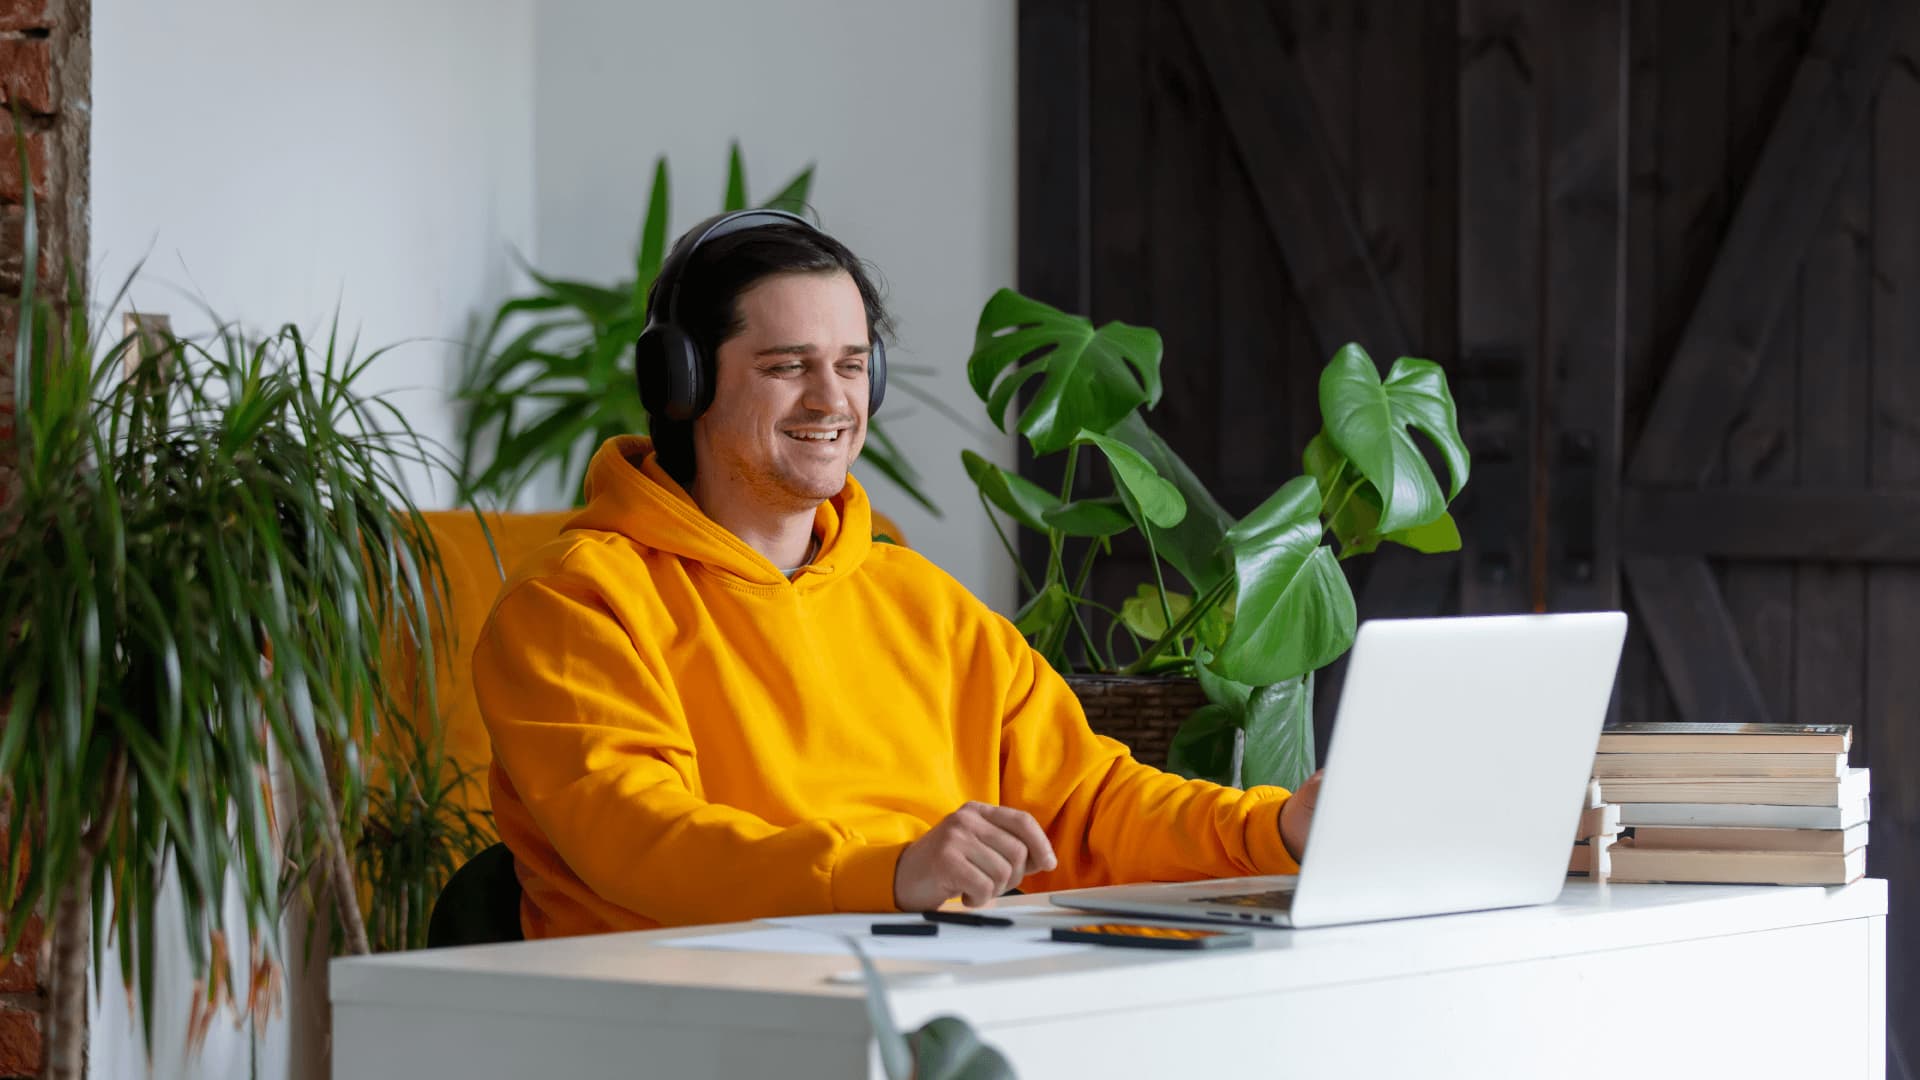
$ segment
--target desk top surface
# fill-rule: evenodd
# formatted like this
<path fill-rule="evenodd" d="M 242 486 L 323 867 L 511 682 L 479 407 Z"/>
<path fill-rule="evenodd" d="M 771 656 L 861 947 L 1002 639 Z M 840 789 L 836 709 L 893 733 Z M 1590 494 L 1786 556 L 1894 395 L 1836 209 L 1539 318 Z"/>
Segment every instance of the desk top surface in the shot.
<path fill-rule="evenodd" d="M 1655 945 L 1886 915 L 1886 882 L 1867 878 L 1846 887 L 1675 885 L 1603 885 L 1571 880 L 1555 903 L 1532 907 L 1300 930 L 1257 930 L 1252 948 L 1183 953 L 1103 948 L 1042 959 L 972 965 L 882 960 L 897 1013 L 962 1008 L 977 1022 L 1081 1010 L 1090 998 L 1133 1006 L 1198 1000 L 1226 993 L 1271 992 Z M 706 926 L 338 959 L 331 965 L 331 996 L 336 1006 L 432 1007 L 615 1020 L 694 1018 L 724 1007 L 733 1022 L 757 1028 L 859 1028 L 866 1023 L 860 985 L 831 981 L 857 966 L 852 956 L 774 954 L 662 947 L 669 939 L 725 929 Z M 1043 896 L 1011 898 L 994 905 L 1024 922 L 1087 922 L 1092 917 L 1051 908 Z"/>

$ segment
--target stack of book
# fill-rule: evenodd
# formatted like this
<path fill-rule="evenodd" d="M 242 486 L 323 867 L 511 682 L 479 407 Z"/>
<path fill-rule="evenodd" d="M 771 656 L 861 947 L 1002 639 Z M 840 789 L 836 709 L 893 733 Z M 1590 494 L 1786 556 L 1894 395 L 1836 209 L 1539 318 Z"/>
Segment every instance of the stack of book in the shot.
<path fill-rule="evenodd" d="M 1599 881 L 1607 880 L 1610 872 L 1610 848 L 1622 832 L 1620 807 L 1605 802 L 1599 782 L 1595 780 L 1590 782 L 1569 864 L 1569 876 L 1590 878 Z"/>
<path fill-rule="evenodd" d="M 1593 769 L 1605 803 L 1618 807 L 1620 821 L 1631 833 L 1611 846 L 1608 878 L 1616 882 L 1693 882 L 1787 884 L 1844 884 L 1864 876 L 1869 787 L 1868 769 L 1847 767 L 1850 725 L 1726 724 L 1629 724 L 1605 730 Z"/>

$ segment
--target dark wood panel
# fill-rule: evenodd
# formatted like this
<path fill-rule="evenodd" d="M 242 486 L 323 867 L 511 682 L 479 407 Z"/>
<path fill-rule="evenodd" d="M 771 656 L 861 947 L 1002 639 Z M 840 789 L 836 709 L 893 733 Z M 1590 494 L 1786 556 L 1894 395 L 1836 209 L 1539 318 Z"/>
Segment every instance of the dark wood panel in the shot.
<path fill-rule="evenodd" d="M 1161 372 L 1166 394 L 1148 418 L 1171 446 L 1200 476 L 1219 476 L 1221 448 L 1215 415 L 1219 396 L 1218 352 L 1222 335 L 1218 252 L 1209 240 L 1220 228 L 1220 188 L 1230 175 L 1221 165 L 1231 152 L 1221 120 L 1222 112 L 1201 55 L 1195 50 L 1175 3 L 1151 4 L 1147 29 L 1156 45 L 1149 73 L 1148 126 L 1154 151 L 1143 164 L 1150 188 L 1148 223 L 1150 320 L 1168 346 Z M 1251 220 L 1238 227 L 1258 227 Z M 1250 507 L 1228 508 L 1243 513 Z"/>
<path fill-rule="evenodd" d="M 1726 187 L 1743 197 L 1756 179 L 1755 164 L 1793 80 L 1800 58 L 1802 0 L 1743 0 L 1729 8 L 1728 84 L 1723 124 L 1727 132 Z M 1789 302 L 1774 317 L 1774 329 L 1758 346 L 1758 364 L 1744 402 L 1716 451 L 1724 459 L 1712 469 L 1713 482 L 1745 486 L 1793 483 L 1797 443 L 1795 401 L 1799 331 L 1798 304 Z M 1743 652 L 1776 719 L 1790 720 L 1794 672 L 1794 568 L 1786 563 L 1744 561 L 1719 567 L 1721 589 Z M 1789 290 L 1787 300 L 1797 299 L 1797 290 Z"/>
<path fill-rule="evenodd" d="M 1546 53 L 1552 82 L 1547 135 L 1545 313 L 1547 414 L 1540 480 L 1548 520 L 1535 549 L 1536 575 L 1544 574 L 1546 606 L 1553 610 L 1606 610 L 1620 606 L 1616 521 L 1621 454 L 1620 403 L 1625 345 L 1621 291 L 1624 276 L 1628 3 L 1614 2 L 1559 6 L 1552 13 Z M 1611 40 L 1613 49 L 1595 47 Z"/>
<path fill-rule="evenodd" d="M 1462 0 L 1460 7 L 1460 352 L 1453 379 L 1460 404 L 1462 433 L 1475 457 L 1473 478 L 1459 505 L 1463 536 L 1461 602 L 1471 612 L 1531 611 L 1544 597 L 1535 596 L 1536 483 L 1542 284 L 1540 80 L 1547 58 L 1539 40 L 1539 8 L 1522 0 Z"/>
<path fill-rule="evenodd" d="M 1407 339 L 1359 235 L 1307 89 L 1271 18 L 1228 0 L 1191 0 L 1180 5 L 1248 175 L 1253 179 L 1268 226 L 1279 244 L 1323 358 L 1348 341 L 1370 342 L 1387 357 L 1406 354 Z"/>
<path fill-rule="evenodd" d="M 1800 488 L 1858 495 L 1867 491 L 1869 444 L 1861 435 L 1869 429 L 1872 359 L 1870 214 L 1871 142 L 1863 137 L 1849 152 L 1847 167 L 1802 276 L 1798 316 L 1801 332 L 1798 378 L 1797 475 Z M 1794 643 L 1792 720 L 1806 721 L 1865 716 L 1865 578 L 1861 566 L 1844 565 L 1804 565 L 1796 569 L 1791 601 Z M 1920 492 L 1914 492 L 1915 523 L 1920 526 Z M 1920 542 L 1912 555 L 1920 560 Z"/>
<path fill-rule="evenodd" d="M 1761 350 L 1839 178 L 1850 142 L 1857 136 L 1890 57 L 1895 19 L 1911 12 L 1907 0 L 1831 0 L 1823 12 L 1785 104 L 1741 198 L 1699 302 L 1687 325 L 1630 466 L 1631 478 L 1645 484 L 1699 483 L 1709 478 L 1716 449 L 1760 366 Z"/>
<path fill-rule="evenodd" d="M 1658 0 L 1631 0 L 1628 42 L 1630 78 L 1627 140 L 1629 195 L 1625 216 L 1625 276 L 1622 295 L 1624 346 L 1620 428 L 1623 456 L 1634 442 L 1658 380 L 1658 360 L 1653 341 L 1662 265 L 1659 254 L 1656 208 L 1664 205 L 1664 185 L 1659 172 L 1660 92 L 1663 73 L 1659 15 L 1664 5 Z M 1631 617 L 1621 659 L 1616 693 L 1617 719 L 1626 722 L 1663 722 L 1677 718 L 1676 710 L 1659 674 L 1648 638 L 1637 617 Z"/>
<path fill-rule="evenodd" d="M 1889 879 L 1893 910 L 1888 920 L 1888 986 L 1889 1076 L 1902 1080 L 1920 1077 L 1920 736 L 1915 707 L 1920 698 L 1920 566 L 1873 568 L 1868 585 L 1866 720 L 1855 747 L 1858 760 L 1874 769 L 1868 872 Z M 1875 119 L 1872 191 L 1872 391 L 1869 464 L 1872 484 L 1920 492 L 1920 225 L 1920 201 L 1913 182 L 1920 169 L 1920 27 L 1909 25 L 1900 56 L 1883 89 Z"/>
<path fill-rule="evenodd" d="M 1021 0 L 1018 16 L 1018 151 L 1022 165 L 1018 179 L 1018 276 L 1021 292 L 1072 311 L 1086 311 L 1088 283 L 1086 226 L 1088 170 L 1088 81 L 1087 0 Z"/>
<path fill-rule="evenodd" d="M 1690 722 L 1766 722 L 1771 718 L 1751 671 L 1737 650 L 1729 666 L 1724 646 L 1734 640 L 1734 632 L 1710 569 L 1702 559 L 1626 556 L 1627 580 L 1661 671 L 1683 719 Z"/>
<path fill-rule="evenodd" d="M 1920 492 L 1909 488 L 1844 489 L 1816 488 L 1738 488 L 1694 490 L 1627 489 L 1623 494 L 1621 529 L 1623 546 L 1638 555 L 1813 562 L 1920 562 Z"/>

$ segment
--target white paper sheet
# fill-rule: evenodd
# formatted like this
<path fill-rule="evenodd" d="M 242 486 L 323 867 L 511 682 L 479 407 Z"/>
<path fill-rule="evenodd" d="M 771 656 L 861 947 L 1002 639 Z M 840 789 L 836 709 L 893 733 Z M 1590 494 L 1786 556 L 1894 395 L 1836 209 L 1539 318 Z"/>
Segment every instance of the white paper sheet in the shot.
<path fill-rule="evenodd" d="M 1035 920 L 1011 927 L 974 927 L 942 924 L 936 937 L 873 936 L 870 929 L 875 923 L 919 923 L 919 916 L 876 914 L 835 914 L 763 920 L 756 929 L 673 939 L 660 944 L 671 947 L 853 957 L 843 938 L 854 937 L 870 957 L 962 964 L 984 964 L 1053 957 L 1093 948 L 1087 945 L 1051 942 L 1048 922 Z"/>

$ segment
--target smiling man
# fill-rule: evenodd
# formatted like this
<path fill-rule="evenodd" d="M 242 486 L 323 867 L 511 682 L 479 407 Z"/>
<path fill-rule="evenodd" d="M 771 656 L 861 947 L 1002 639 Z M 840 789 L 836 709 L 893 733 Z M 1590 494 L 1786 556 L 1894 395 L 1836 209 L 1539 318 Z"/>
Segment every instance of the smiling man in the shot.
<path fill-rule="evenodd" d="M 674 245 L 650 298 L 650 323 L 637 348 L 637 378 L 654 436 L 609 439 L 592 460 L 583 511 L 505 585 L 475 650 L 475 689 L 494 744 L 493 809 L 523 885 L 522 929 L 537 937 L 834 911 L 923 910 L 957 896 L 975 906 L 1016 885 L 1031 892 L 1130 881 L 1293 873 L 1308 830 L 1314 788 L 1237 791 L 1139 765 L 1118 742 L 1092 734 L 1071 691 L 1008 623 L 914 551 L 873 540 L 868 497 L 850 474 L 885 388 L 885 312 L 865 267 L 842 245 L 792 215 L 754 211 L 708 219 Z"/>

